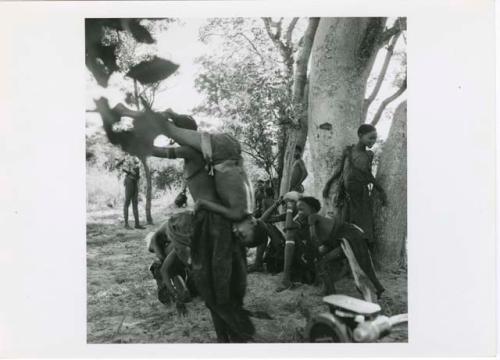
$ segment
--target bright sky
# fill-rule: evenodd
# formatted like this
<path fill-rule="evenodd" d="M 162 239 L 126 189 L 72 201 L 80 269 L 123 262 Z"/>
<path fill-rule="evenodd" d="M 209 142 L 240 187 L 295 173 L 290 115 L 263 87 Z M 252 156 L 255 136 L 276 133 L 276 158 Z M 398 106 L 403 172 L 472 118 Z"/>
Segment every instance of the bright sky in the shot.
<path fill-rule="evenodd" d="M 180 65 L 175 75 L 165 80 L 162 87 L 166 87 L 166 91 L 158 94 L 155 101 L 155 108 L 171 108 L 178 113 L 190 113 L 193 108 L 201 103 L 203 99 L 202 95 L 196 90 L 194 83 L 199 67 L 194 60 L 201 55 L 217 51 L 215 45 L 206 45 L 199 41 L 198 32 L 200 28 L 207 20 L 203 18 L 183 18 L 180 23 L 176 22 L 170 24 L 167 30 L 156 35 L 158 56 L 168 59 Z M 131 81 L 116 73 L 110 78 L 110 84 L 107 89 L 101 88 L 95 83 L 88 86 L 87 109 L 94 108 L 93 99 L 105 95 L 110 101 L 110 105 L 114 106 L 117 102 L 123 102 L 123 92 L 119 90 L 119 85 L 124 81 Z M 385 118 L 382 118 L 377 127 L 381 138 L 386 138 L 390 125 L 390 117 L 386 114 Z M 389 80 L 382 85 L 378 98 L 383 99 L 392 94 L 396 90 Z M 377 74 L 382 64 L 385 51 L 381 51 L 377 59 L 372 73 Z M 392 61 L 388 71 L 388 77 L 392 79 L 394 74 L 400 69 Z M 217 126 L 222 119 L 206 118 L 197 116 L 198 119 Z M 405 92 L 401 97 L 391 104 L 387 109 L 394 109 L 406 96 Z M 87 120 L 96 125 L 100 124 L 98 117 L 90 115 Z M 405 47 L 404 40 L 400 36 L 396 49 Z M 370 109 L 371 113 L 375 112 L 377 107 L 376 103 Z"/>

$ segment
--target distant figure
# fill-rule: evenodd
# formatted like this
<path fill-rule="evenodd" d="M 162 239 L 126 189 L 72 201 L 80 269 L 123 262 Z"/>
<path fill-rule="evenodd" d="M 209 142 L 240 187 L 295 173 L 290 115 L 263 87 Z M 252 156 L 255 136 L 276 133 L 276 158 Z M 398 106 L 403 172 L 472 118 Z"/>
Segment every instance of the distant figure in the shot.
<path fill-rule="evenodd" d="M 130 155 L 126 155 L 122 165 L 122 169 L 126 175 L 124 180 L 125 194 L 124 209 L 123 207 L 124 216 L 125 228 L 130 229 L 128 221 L 128 209 L 132 201 L 133 212 L 135 223 L 135 229 L 145 229 L 145 227 L 141 226 L 139 221 L 138 204 L 138 184 L 140 176 L 140 163 L 138 158 Z"/>
<path fill-rule="evenodd" d="M 362 124 L 358 130 L 358 136 L 359 140 L 357 144 L 346 147 L 342 155 L 341 164 L 327 182 L 323 191 L 323 197 L 328 198 L 331 186 L 337 179 L 341 179 L 338 187 L 338 191 L 335 197 L 335 205 L 340 211 L 341 221 L 355 224 L 363 230 L 368 241 L 369 248 L 373 248 L 373 228 L 372 201 L 370 191 L 368 185 L 372 184 L 374 188 L 379 192 L 383 205 L 386 205 L 386 195 L 384 191 L 376 181 L 372 173 L 373 152 L 366 148 L 372 148 L 377 139 L 377 133 L 374 126 L 367 124 Z"/>
<path fill-rule="evenodd" d="M 279 215 L 277 208 L 281 201 L 280 199 L 277 203 L 274 199 L 274 190 L 272 185 L 267 184 L 264 190 L 265 197 L 261 200 L 260 205 L 260 215 L 257 219 L 263 222 L 268 221 L 272 217 Z M 263 272 L 264 270 L 263 263 L 265 251 L 268 246 L 267 241 L 257 246 L 255 262 L 248 268 L 248 272 Z"/>
<path fill-rule="evenodd" d="M 292 166 L 292 170 L 290 183 L 290 187 L 289 191 L 296 191 L 300 193 L 304 193 L 304 188 L 302 184 L 305 179 L 307 178 L 308 174 L 305 164 L 302 158 L 303 150 L 301 146 L 297 145 L 295 148 L 294 156 L 295 160 Z"/>
<path fill-rule="evenodd" d="M 257 180 L 257 184 L 254 196 L 255 200 L 255 208 L 254 215 L 257 219 L 258 218 L 262 215 L 263 211 L 265 211 L 262 207 L 262 201 L 264 200 L 265 196 L 265 182 L 261 179 Z"/>

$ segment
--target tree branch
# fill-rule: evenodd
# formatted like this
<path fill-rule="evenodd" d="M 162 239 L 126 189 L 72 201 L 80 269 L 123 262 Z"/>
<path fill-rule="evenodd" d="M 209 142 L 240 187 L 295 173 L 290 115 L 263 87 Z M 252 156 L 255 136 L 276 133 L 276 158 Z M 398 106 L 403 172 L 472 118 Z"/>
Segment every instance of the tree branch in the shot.
<path fill-rule="evenodd" d="M 292 34 L 295 27 L 299 19 L 300 18 L 297 17 L 293 18 L 289 25 L 287 29 L 286 36 L 285 40 L 288 47 L 293 47 L 291 46 L 292 38 Z"/>
<path fill-rule="evenodd" d="M 272 24 L 276 27 L 276 38 L 279 39 L 281 38 L 282 26 L 283 17 L 278 20 L 279 21 Z"/>
<path fill-rule="evenodd" d="M 278 23 L 273 23 L 271 18 L 267 18 L 263 17 L 262 19 L 264 23 L 266 31 L 271 40 L 276 47 L 279 51 L 289 76 L 293 73 L 293 63 L 292 48 L 283 43 L 280 38 L 281 34 L 281 27 L 282 17 Z M 277 24 L 277 30 L 274 34 L 270 26 L 273 24 Z"/>
<path fill-rule="evenodd" d="M 392 95 L 387 98 L 380 104 L 379 108 L 374 116 L 372 120 L 371 125 L 376 126 L 379 121 L 383 112 L 387 106 L 389 104 L 396 99 L 406 90 L 407 86 L 407 81 L 406 76 L 400 88 Z"/>
<path fill-rule="evenodd" d="M 392 27 L 386 30 L 382 33 L 380 37 L 379 44 L 380 47 L 384 45 L 395 35 L 402 32 L 402 31 L 406 30 L 406 19 L 404 18 L 398 18 Z"/>
<path fill-rule="evenodd" d="M 263 17 L 262 19 L 264 23 L 266 31 L 267 32 L 269 37 L 274 41 L 276 39 L 274 34 L 271 28 L 271 24 L 272 22 L 271 18 Z"/>
<path fill-rule="evenodd" d="M 255 54 L 257 54 L 260 58 L 263 63 L 265 62 L 265 60 L 264 58 L 253 42 L 244 34 L 242 33 L 238 33 L 234 35 L 236 36 L 239 35 L 246 39 L 249 44 L 253 50 Z"/>
<path fill-rule="evenodd" d="M 226 34 L 212 33 L 208 33 L 204 35 L 205 39 L 209 37 L 210 36 L 214 36 L 227 37 L 232 40 L 232 41 L 238 45 L 240 45 L 234 41 L 234 37 L 240 36 L 244 38 L 248 43 L 250 45 L 251 49 L 255 54 L 259 56 L 259 57 L 264 64 L 265 60 L 263 56 L 257 48 L 251 39 L 250 39 L 244 34 L 240 32 L 237 33 L 231 36 L 229 36 Z"/>
<path fill-rule="evenodd" d="M 388 67 L 394 51 L 394 48 L 398 40 L 401 33 L 396 33 L 398 34 L 394 35 L 387 49 L 387 52 L 380 73 L 378 77 L 375 85 L 372 92 L 368 98 L 364 100 L 363 109 L 363 119 L 366 119 L 367 113 L 370 106 L 377 96 L 387 72 Z"/>

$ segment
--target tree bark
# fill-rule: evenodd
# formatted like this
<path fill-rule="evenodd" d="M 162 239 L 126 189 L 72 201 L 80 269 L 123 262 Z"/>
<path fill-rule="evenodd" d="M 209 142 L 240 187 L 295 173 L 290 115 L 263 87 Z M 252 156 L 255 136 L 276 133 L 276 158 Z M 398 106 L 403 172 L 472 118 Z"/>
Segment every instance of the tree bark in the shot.
<path fill-rule="evenodd" d="M 377 181 L 386 191 L 388 198 L 387 206 L 381 206 L 379 199 L 375 199 L 374 208 L 375 238 L 376 242 L 374 258 L 378 266 L 389 270 L 406 265 L 407 212 L 407 105 L 405 100 L 397 108 L 394 115 L 388 137 L 383 146 L 376 177 Z"/>
<path fill-rule="evenodd" d="M 147 157 L 140 157 L 141 162 L 143 166 L 146 180 L 146 201 L 145 208 L 146 218 L 147 224 L 153 224 L 153 221 L 151 213 L 152 191 L 152 179 L 151 172 L 148 165 L 147 161 Z"/>
<path fill-rule="evenodd" d="M 384 30 L 386 18 L 321 18 L 314 41 L 311 58 L 311 66 L 309 86 L 309 139 L 314 177 L 314 188 L 313 193 L 317 198 L 322 198 L 322 189 L 339 164 L 343 150 L 346 146 L 357 142 L 357 128 L 364 122 L 363 109 L 367 80 L 380 46 L 380 37 Z M 330 190 L 330 197 L 326 200 L 322 212 L 332 216 L 336 216 L 336 209 L 332 205 L 332 198 L 338 184 L 333 184 Z"/>
<path fill-rule="evenodd" d="M 303 44 L 299 51 L 295 64 L 294 79 L 292 93 L 294 106 L 298 111 L 299 115 L 296 123 L 286 129 L 287 135 L 286 145 L 284 150 L 283 167 L 283 172 L 281 180 L 280 194 L 287 192 L 290 186 L 291 172 L 294 159 L 293 157 L 295 148 L 298 144 L 304 150 L 307 137 L 308 126 L 307 111 L 308 103 L 306 87 L 307 83 L 307 69 L 315 35 L 319 22 L 319 18 L 310 18 L 309 23 L 303 38 Z"/>

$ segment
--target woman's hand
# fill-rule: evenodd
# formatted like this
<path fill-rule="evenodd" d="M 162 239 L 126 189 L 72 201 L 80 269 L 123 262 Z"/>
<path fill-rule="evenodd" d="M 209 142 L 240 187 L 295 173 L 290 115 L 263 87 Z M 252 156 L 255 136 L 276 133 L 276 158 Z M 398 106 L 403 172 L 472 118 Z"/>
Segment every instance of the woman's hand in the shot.
<path fill-rule="evenodd" d="M 205 203 L 203 199 L 200 199 L 196 201 L 194 205 L 194 211 L 195 213 L 205 208 Z"/>

